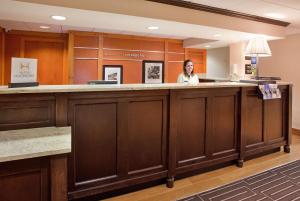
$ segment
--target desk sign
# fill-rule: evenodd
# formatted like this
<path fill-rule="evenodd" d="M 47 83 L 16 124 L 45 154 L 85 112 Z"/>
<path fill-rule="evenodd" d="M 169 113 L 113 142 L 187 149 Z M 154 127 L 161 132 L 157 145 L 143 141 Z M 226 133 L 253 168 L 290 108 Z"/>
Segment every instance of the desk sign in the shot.
<path fill-rule="evenodd" d="M 19 87 L 23 87 L 38 86 L 37 77 L 37 59 L 19 58 L 12 58 L 11 67 L 11 83 L 9 83 L 9 87 L 12 88 Z"/>

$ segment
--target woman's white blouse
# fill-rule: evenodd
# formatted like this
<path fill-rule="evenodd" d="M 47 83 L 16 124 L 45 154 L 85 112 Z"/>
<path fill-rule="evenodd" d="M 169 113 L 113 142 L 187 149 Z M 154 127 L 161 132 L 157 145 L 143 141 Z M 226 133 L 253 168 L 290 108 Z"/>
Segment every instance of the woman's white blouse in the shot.
<path fill-rule="evenodd" d="M 193 84 L 197 84 L 199 83 L 199 79 L 197 75 L 195 74 L 192 76 L 185 76 L 184 73 L 182 73 L 178 76 L 177 83 L 186 83 Z"/>

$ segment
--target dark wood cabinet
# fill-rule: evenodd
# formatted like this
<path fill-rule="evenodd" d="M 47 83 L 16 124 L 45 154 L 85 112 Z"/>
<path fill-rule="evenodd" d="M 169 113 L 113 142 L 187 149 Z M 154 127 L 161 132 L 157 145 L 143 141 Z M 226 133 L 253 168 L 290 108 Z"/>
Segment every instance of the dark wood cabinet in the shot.
<path fill-rule="evenodd" d="M 167 102 L 168 90 L 165 91 L 131 92 L 88 94 L 78 94 L 69 96 L 69 105 L 68 120 L 70 125 L 72 125 L 73 152 L 69 162 L 69 196 L 71 199 L 106 191 L 120 188 L 132 182 L 137 183 L 167 177 L 167 120 L 168 104 Z"/>
<path fill-rule="evenodd" d="M 222 162 L 238 159 L 238 124 L 237 126 L 239 110 L 239 88 L 226 88 L 228 89 L 182 90 L 173 90 L 171 93 L 171 112 L 170 125 L 172 125 L 170 134 L 171 142 L 175 142 L 171 147 L 170 152 L 175 159 L 176 163 L 173 170 L 173 175 L 188 172 L 194 169 L 198 169 Z"/>
<path fill-rule="evenodd" d="M 0 118 L 0 130 L 5 130 L 29 127 L 56 126 L 63 126 L 72 125 L 72 153 L 68 155 L 68 199 L 73 200 L 135 186 L 139 184 L 166 179 L 168 187 L 172 187 L 176 176 L 209 168 L 214 165 L 222 165 L 229 162 L 237 162 L 238 166 L 242 166 L 245 158 L 250 158 L 269 150 L 283 146 L 285 152 L 289 152 L 291 124 L 292 85 L 279 85 L 283 95 L 281 99 L 263 101 L 258 96 L 256 87 L 235 87 L 203 88 L 139 90 L 59 93 L 55 93 L 16 95 L 1 95 L 0 104 Z M 30 171 L 12 178 L 6 172 L 0 172 L 4 177 L 0 181 L 0 192 L 10 191 L 6 188 L 16 182 L 21 186 L 27 183 L 31 185 L 39 185 L 44 188 L 42 177 L 47 177 L 47 171 Z M 36 189 L 30 193 L 36 197 L 28 197 L 34 201 L 37 196 L 45 196 Z M 56 189 L 61 196 L 65 195 L 64 190 Z M 21 188 L 16 185 L 11 188 Z M 6 200 L 0 196 L 0 200 Z M 32 181 L 27 180 L 32 177 Z"/>
<path fill-rule="evenodd" d="M 0 99 L 0 114 L 6 114 L 4 115 L 0 115 L 0 130 L 7 130 L 18 129 L 39 127 L 54 126 L 55 124 L 55 96 L 49 95 L 48 94 L 42 95 L 41 94 L 37 95 L 28 94 L 26 95 L 2 95 Z"/>
<path fill-rule="evenodd" d="M 49 187 L 50 183 L 49 174 L 49 161 L 44 159 L 30 159 L 32 160 L 27 160 L 12 162 L 0 163 L 0 200 L 3 201 L 50 201 L 50 191 Z"/>
<path fill-rule="evenodd" d="M 291 102 L 289 94 L 290 94 L 291 86 L 279 86 L 282 94 L 282 99 L 264 100 L 258 98 L 257 89 L 254 87 L 245 89 L 246 98 L 245 105 L 246 111 L 242 112 L 246 115 L 245 122 L 245 131 L 244 135 L 246 142 L 245 152 L 245 156 L 251 156 L 270 149 L 284 145 L 288 144 L 289 138 L 289 124 L 291 112 L 289 109 Z"/>

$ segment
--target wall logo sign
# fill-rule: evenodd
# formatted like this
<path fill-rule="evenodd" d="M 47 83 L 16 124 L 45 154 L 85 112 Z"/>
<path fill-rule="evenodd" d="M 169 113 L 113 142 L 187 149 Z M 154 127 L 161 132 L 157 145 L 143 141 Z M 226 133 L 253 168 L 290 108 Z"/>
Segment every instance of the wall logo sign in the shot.
<path fill-rule="evenodd" d="M 23 87 L 36 86 L 38 85 L 37 78 L 37 59 L 19 58 L 12 58 L 11 67 L 11 83 L 9 83 L 9 87 Z"/>
<path fill-rule="evenodd" d="M 117 53 L 104 52 L 104 56 L 112 56 L 121 57 L 125 57 L 137 59 L 141 59 L 145 58 L 145 55 L 141 53 L 129 53 L 125 52 Z"/>

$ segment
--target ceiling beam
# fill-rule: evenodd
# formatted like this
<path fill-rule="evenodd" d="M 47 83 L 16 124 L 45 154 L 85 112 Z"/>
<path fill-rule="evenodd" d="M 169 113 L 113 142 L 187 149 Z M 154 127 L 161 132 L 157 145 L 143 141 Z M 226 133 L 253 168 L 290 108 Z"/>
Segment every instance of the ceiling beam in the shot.
<path fill-rule="evenodd" d="M 161 3 L 169 5 L 181 7 L 196 10 L 214 13 L 244 19 L 261 22 L 269 24 L 271 24 L 286 27 L 291 24 L 288 22 L 286 22 L 258 16 L 239 12 L 226 9 L 219 8 L 205 5 L 186 1 L 180 0 L 148 0 L 146 1 Z"/>

